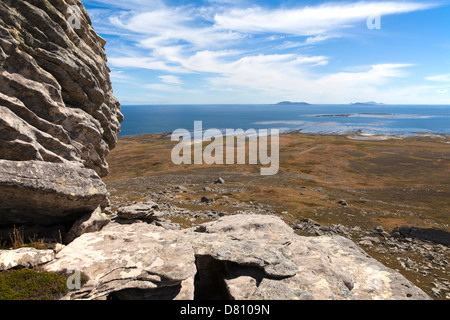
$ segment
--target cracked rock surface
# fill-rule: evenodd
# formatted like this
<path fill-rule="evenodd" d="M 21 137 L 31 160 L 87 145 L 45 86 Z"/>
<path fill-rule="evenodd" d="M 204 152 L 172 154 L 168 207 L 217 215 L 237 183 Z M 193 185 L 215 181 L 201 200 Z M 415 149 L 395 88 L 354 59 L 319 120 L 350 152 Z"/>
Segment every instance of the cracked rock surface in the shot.
<path fill-rule="evenodd" d="M 337 299 L 430 299 L 427 295 L 397 272 L 386 267 L 370 257 L 351 241 L 340 236 L 306 237 L 297 236 L 279 217 L 252 215 L 237 215 L 222 218 L 215 222 L 204 224 L 202 229 L 168 230 L 142 221 L 124 225 L 113 221 L 101 231 L 82 235 L 57 254 L 56 259 L 45 266 L 45 270 L 56 272 L 75 268 L 87 275 L 90 280 L 83 288 L 68 295 L 67 299 L 233 299 L 245 300 L 261 299 L 265 300 L 280 299 L 320 300 Z"/>

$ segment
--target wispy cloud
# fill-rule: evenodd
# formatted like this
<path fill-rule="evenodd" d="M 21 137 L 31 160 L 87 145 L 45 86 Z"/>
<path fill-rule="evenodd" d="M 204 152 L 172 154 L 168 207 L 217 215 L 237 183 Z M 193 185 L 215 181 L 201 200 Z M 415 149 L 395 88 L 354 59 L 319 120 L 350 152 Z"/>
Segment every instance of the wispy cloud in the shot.
<path fill-rule="evenodd" d="M 446 74 L 438 75 L 426 77 L 426 80 L 436 82 L 446 82 L 450 83 L 450 73 Z"/>
<path fill-rule="evenodd" d="M 436 6 L 436 4 L 429 3 L 405 2 L 371 2 L 337 3 L 326 4 L 301 8 L 270 10 L 259 7 L 244 9 L 236 9 L 221 13 L 216 14 L 214 19 L 216 23 L 217 27 L 236 31 L 253 33 L 266 32 L 305 36 L 324 35 L 342 28 L 346 28 L 355 23 L 367 21 L 368 17 L 379 15 L 387 16 L 388 15 L 399 14 L 428 9 Z"/>
<path fill-rule="evenodd" d="M 365 24 L 368 17 L 376 15 L 388 16 L 426 10 L 437 7 L 437 3 L 410 1 L 376 1 L 340 2 L 279 8 L 262 7 L 249 0 L 245 2 L 234 0 L 209 0 L 200 5 L 193 3 L 175 6 L 170 6 L 162 0 L 130 0 L 119 2 L 108 0 L 85 0 L 89 3 L 103 4 L 105 8 L 95 9 L 93 16 L 103 33 L 113 35 L 113 44 L 109 48 L 109 64 L 116 69 L 112 78 L 125 82 L 128 70 L 144 69 L 155 72 L 154 77 L 144 88 L 164 92 L 181 92 L 188 81 L 182 81 L 181 77 L 195 76 L 199 89 L 209 95 L 213 92 L 235 92 L 234 97 L 251 99 L 256 97 L 296 99 L 299 95 L 312 102 L 325 98 L 330 102 L 352 99 L 377 100 L 377 93 L 391 98 L 398 94 L 404 94 L 407 90 L 385 87 L 391 80 L 406 77 L 413 66 L 411 62 L 395 60 L 391 62 L 385 60 L 359 61 L 342 71 L 333 63 L 337 60 L 335 51 L 321 52 L 312 48 L 368 31 Z M 450 74 L 426 77 L 427 81 L 450 82 Z M 436 92 L 437 88 L 429 85 L 426 90 Z"/>
<path fill-rule="evenodd" d="M 159 77 L 163 83 L 169 84 L 173 84 L 180 85 L 183 83 L 180 79 L 179 77 L 171 75 L 166 75 L 164 76 L 159 76 Z"/>

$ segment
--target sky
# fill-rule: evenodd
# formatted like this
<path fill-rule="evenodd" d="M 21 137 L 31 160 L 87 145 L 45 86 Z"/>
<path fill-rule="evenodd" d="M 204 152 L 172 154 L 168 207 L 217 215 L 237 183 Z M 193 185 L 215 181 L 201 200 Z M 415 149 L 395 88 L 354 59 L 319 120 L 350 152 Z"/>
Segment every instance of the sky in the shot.
<path fill-rule="evenodd" d="M 319 104 L 342 104 L 371 101 L 389 104 L 450 104 L 450 1 L 349 1 L 201 0 L 191 1 L 169 0 L 82 0 L 91 17 L 96 32 L 107 40 L 106 50 L 115 94 L 123 105 L 176 104 L 271 104 L 286 100 Z"/>

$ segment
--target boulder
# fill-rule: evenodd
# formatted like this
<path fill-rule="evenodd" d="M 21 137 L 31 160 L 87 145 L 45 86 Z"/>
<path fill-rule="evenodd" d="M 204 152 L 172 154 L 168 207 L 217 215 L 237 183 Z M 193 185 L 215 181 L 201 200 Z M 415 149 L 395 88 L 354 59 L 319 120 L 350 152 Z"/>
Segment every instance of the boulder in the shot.
<path fill-rule="evenodd" d="M 155 202 L 151 201 L 141 203 L 137 203 L 129 206 L 120 207 L 117 211 L 118 218 L 128 220 L 138 220 L 149 221 L 149 222 L 153 221 L 157 218 L 159 206 Z"/>
<path fill-rule="evenodd" d="M 47 226 L 70 223 L 95 210 L 108 195 L 105 184 L 93 170 L 83 168 L 76 164 L 68 163 L 51 163 L 40 161 L 18 161 L 0 160 L 0 206 L 0 225 L 4 226 L 25 224 Z"/>
<path fill-rule="evenodd" d="M 427 241 L 438 244 L 446 245 L 450 245 L 450 232 L 443 230 L 431 228 L 425 228 L 406 226 L 403 226 L 395 228 L 390 235 L 395 238 L 409 238 Z"/>

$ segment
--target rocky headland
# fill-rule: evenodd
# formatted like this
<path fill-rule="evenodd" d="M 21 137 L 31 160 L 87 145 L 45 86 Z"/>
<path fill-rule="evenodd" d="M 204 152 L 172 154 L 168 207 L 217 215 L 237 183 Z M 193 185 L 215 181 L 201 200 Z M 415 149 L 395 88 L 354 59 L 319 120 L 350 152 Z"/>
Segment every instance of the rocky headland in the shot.
<path fill-rule="evenodd" d="M 104 46 L 106 42 L 95 33 L 87 13 L 80 1 L 29 1 L 5 0 L 0 3 L 0 195 L 0 228 L 14 225 L 40 225 L 45 226 L 68 225 L 99 207 L 108 208 L 108 193 L 101 179 L 108 174 L 107 156 L 117 143 L 117 137 L 123 117 L 120 111 L 120 104 L 113 94 Z M 79 13 L 79 28 L 72 28 L 68 22 L 70 6 L 76 6 Z"/>

